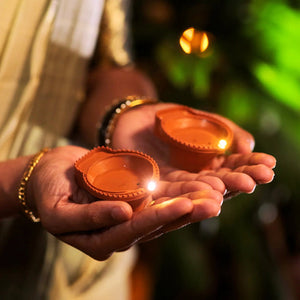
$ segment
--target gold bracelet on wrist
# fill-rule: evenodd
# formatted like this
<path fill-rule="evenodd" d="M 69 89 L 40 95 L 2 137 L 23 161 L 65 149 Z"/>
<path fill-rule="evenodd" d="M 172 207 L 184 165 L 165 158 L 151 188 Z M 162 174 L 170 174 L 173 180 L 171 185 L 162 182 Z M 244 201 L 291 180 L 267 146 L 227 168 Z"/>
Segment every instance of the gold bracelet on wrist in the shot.
<path fill-rule="evenodd" d="M 120 100 L 108 110 L 103 119 L 98 131 L 98 146 L 110 146 L 113 133 L 115 127 L 118 119 L 120 115 L 131 108 L 142 105 L 149 104 L 157 103 L 158 100 L 150 98 L 134 96 L 129 96 Z"/>
<path fill-rule="evenodd" d="M 33 212 L 29 207 L 26 201 L 26 194 L 27 184 L 34 169 L 44 154 L 50 150 L 48 148 L 44 148 L 34 156 L 28 165 L 22 177 L 18 190 L 18 198 L 23 212 L 31 221 L 35 223 L 40 222 L 40 218 L 36 216 Z"/>

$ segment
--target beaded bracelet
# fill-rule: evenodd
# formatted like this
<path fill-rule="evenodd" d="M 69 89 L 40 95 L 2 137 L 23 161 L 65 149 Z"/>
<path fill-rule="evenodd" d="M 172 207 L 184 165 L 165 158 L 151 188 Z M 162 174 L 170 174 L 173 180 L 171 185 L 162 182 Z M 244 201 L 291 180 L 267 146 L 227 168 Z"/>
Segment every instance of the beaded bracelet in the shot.
<path fill-rule="evenodd" d="M 112 135 L 118 119 L 121 114 L 133 107 L 141 105 L 157 103 L 158 101 L 154 99 L 143 97 L 133 96 L 129 96 L 120 100 L 107 111 L 102 121 L 101 126 L 99 126 L 98 135 L 98 142 L 99 146 L 111 146 L 111 141 Z"/>
<path fill-rule="evenodd" d="M 18 190 L 18 198 L 23 212 L 31 221 L 35 223 L 40 222 L 40 218 L 34 215 L 33 211 L 30 209 L 26 201 L 26 194 L 27 184 L 32 173 L 34 169 L 44 154 L 50 150 L 48 148 L 44 148 L 39 152 L 35 155 L 29 163 L 22 177 Z"/>

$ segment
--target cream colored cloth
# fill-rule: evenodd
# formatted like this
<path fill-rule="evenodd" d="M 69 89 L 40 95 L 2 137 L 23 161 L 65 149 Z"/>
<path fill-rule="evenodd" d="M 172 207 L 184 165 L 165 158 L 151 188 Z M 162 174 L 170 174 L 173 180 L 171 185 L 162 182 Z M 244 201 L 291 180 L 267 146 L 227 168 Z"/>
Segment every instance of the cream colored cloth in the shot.
<path fill-rule="evenodd" d="M 0 159 L 14 158 L 20 155 L 34 153 L 43 147 L 52 147 L 67 143 L 64 137 L 70 130 L 78 109 L 84 97 L 84 82 L 88 60 L 93 52 L 98 32 L 104 0 L 0 0 L 0 99 L 1 103 L 0 118 Z M 41 266 L 41 273 L 47 272 L 54 259 L 54 275 L 51 280 L 50 299 L 56 300 L 95 299 L 109 300 L 114 299 L 128 299 L 128 276 L 134 261 L 134 251 L 129 251 L 114 255 L 105 262 L 98 262 L 62 242 L 56 247 L 57 240 L 49 235 L 48 240 L 44 266 Z"/>
<path fill-rule="evenodd" d="M 54 276 L 55 280 L 51 288 L 49 298 L 51 300 L 69 300 L 123 300 L 130 299 L 131 290 L 130 289 L 130 273 L 135 262 L 136 256 L 136 248 L 133 248 L 125 253 L 116 253 L 108 260 L 103 264 L 98 262 L 93 264 L 88 256 L 82 256 L 78 250 L 78 256 L 81 260 L 75 279 L 71 282 L 65 271 L 65 269 L 71 266 L 72 262 L 74 263 L 74 249 L 65 247 L 62 250 L 64 255 L 58 258 L 58 262 L 56 264 Z M 65 257 L 68 257 L 70 261 L 66 261 Z"/>
<path fill-rule="evenodd" d="M 1 42 L 0 47 L 0 97 L 1 101 L 0 122 L 0 158 L 15 157 L 20 154 L 25 154 L 35 152 L 43 146 L 56 146 L 59 142 L 70 130 L 80 104 L 84 98 L 83 87 L 88 59 L 94 50 L 103 5 L 103 1 L 97 0 L 18 0 L 1 0 L 0 13 Z M 7 17 L 6 6 L 10 12 L 11 17 Z"/>

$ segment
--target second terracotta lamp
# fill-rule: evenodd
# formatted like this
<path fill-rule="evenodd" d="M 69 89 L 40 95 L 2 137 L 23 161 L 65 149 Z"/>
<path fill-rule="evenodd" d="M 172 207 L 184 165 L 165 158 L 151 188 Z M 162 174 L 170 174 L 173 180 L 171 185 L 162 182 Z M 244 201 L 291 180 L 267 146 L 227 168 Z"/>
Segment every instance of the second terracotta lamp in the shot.
<path fill-rule="evenodd" d="M 159 167 L 152 157 L 140 152 L 129 150 L 116 150 L 106 147 L 97 147 L 90 151 L 75 163 L 75 174 L 78 184 L 98 199 L 109 200 L 120 200 L 128 202 L 135 211 L 142 209 L 152 201 L 152 194 L 159 180 Z M 208 167 L 214 157 L 223 153 L 230 147 L 233 136 L 231 129 L 217 118 L 214 118 L 211 114 L 201 113 L 185 106 L 178 106 L 163 110 L 158 111 L 156 115 L 155 126 L 155 134 L 168 146 L 170 154 L 170 164 L 177 168 L 187 170 L 193 172 L 198 172 L 202 169 Z"/>

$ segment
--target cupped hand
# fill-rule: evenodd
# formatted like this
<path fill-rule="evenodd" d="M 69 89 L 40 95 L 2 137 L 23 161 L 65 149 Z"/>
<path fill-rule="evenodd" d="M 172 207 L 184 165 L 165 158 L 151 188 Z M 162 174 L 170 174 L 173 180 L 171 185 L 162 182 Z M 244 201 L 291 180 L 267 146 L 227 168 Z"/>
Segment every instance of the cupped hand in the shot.
<path fill-rule="evenodd" d="M 54 149 L 44 155 L 35 168 L 28 183 L 27 198 L 31 200 L 29 204 L 38 215 L 44 228 L 61 240 L 71 245 L 98 260 L 103 260 L 109 257 L 114 251 L 121 251 L 165 228 L 169 228 L 173 224 L 177 224 L 176 229 L 184 217 L 193 213 L 195 206 L 193 200 L 202 201 L 202 207 L 201 218 L 207 218 L 218 214 L 222 200 L 222 194 L 212 189 L 209 184 L 194 182 L 181 183 L 169 181 L 159 182 L 160 188 L 151 205 L 140 211 L 134 212 L 128 203 L 121 201 L 98 201 L 86 192 L 77 186 L 74 175 L 74 163 L 77 159 L 86 154 L 87 150 L 79 147 L 68 146 Z M 203 188 L 203 192 L 199 192 L 200 184 Z"/>
<path fill-rule="evenodd" d="M 272 181 L 274 174 L 273 169 L 275 165 L 275 160 L 272 156 L 261 153 L 249 153 L 245 154 L 235 154 L 219 157 L 215 165 L 215 169 L 205 170 L 195 173 L 190 172 L 169 167 L 162 168 L 162 180 L 159 185 L 157 191 L 154 195 L 157 199 L 154 203 L 162 203 L 177 193 L 183 193 L 182 196 L 188 196 L 193 202 L 193 208 L 192 212 L 166 225 L 149 235 L 144 237 L 143 242 L 152 239 L 162 234 L 179 228 L 188 224 L 198 222 L 213 216 L 219 215 L 223 201 L 232 197 L 240 193 L 252 193 L 257 184 L 264 184 Z M 172 192 L 168 189 L 172 186 Z"/>
<path fill-rule="evenodd" d="M 132 212 L 126 203 L 120 202 L 114 202 L 113 205 L 109 203 L 95 202 L 93 197 L 78 186 L 75 180 L 74 171 L 75 171 L 74 164 L 77 159 L 86 154 L 88 150 L 80 147 L 70 146 L 66 146 L 53 149 L 44 155 L 41 160 L 36 166 L 28 184 L 28 191 L 27 199 L 30 201 L 29 206 L 36 210 L 44 226 L 54 233 L 61 233 L 69 230 L 76 231 L 87 230 L 113 224 L 127 219 L 131 217 Z"/>
<path fill-rule="evenodd" d="M 273 170 L 276 164 L 276 160 L 273 156 L 263 153 L 257 153 L 237 153 L 226 156 L 226 154 L 216 158 L 210 169 L 202 170 L 197 173 L 190 173 L 190 172 L 173 168 L 164 168 L 163 178 L 166 180 L 170 180 L 174 182 L 187 181 L 197 181 L 210 180 L 210 184 L 216 185 L 216 180 L 219 179 L 223 183 L 223 187 L 219 182 L 218 190 L 223 193 L 224 199 L 228 199 L 240 193 L 252 193 L 258 184 L 265 184 L 271 182 L 274 176 L 274 172 Z"/>
<path fill-rule="evenodd" d="M 122 114 L 118 122 L 113 138 L 113 147 L 138 150 L 153 156 L 160 166 L 161 178 L 157 189 L 154 193 L 151 205 L 138 212 L 133 212 L 131 207 L 128 203 L 120 201 L 98 201 L 77 186 L 74 176 L 74 162 L 86 153 L 86 149 L 71 146 L 53 149 L 43 157 L 33 172 L 28 188 L 28 199 L 32 199 L 31 205 L 37 212 L 45 229 L 63 241 L 75 247 L 96 259 L 102 260 L 107 258 L 114 252 L 126 249 L 136 243 L 150 239 L 185 225 L 219 215 L 223 199 L 240 192 L 251 193 L 257 184 L 270 182 L 274 175 L 273 171 L 276 161 L 272 156 L 262 153 L 252 153 L 254 142 L 252 135 L 225 119 L 234 132 L 233 155 L 217 157 L 209 170 L 201 170 L 197 173 L 192 173 L 172 167 L 168 162 L 168 147 L 155 136 L 153 130 L 156 110 L 164 108 L 169 104 L 160 104 L 139 107 Z"/>
<path fill-rule="evenodd" d="M 251 193 L 255 188 L 257 184 L 263 184 L 272 181 L 274 174 L 273 169 L 277 163 L 273 156 L 263 153 L 252 153 L 255 143 L 252 135 L 238 126 L 233 122 L 219 115 L 212 114 L 227 124 L 232 130 L 234 136 L 231 149 L 232 154 L 219 156 L 214 161 L 209 170 L 201 170 L 197 173 L 192 173 L 174 168 L 169 163 L 168 146 L 161 141 L 154 133 L 155 115 L 157 111 L 174 105 L 175 104 L 162 103 L 154 105 L 146 105 L 130 110 L 122 115 L 119 119 L 116 126 L 112 142 L 113 147 L 118 148 L 124 148 L 138 150 L 146 153 L 155 158 L 159 164 L 162 176 L 162 180 L 171 181 L 202 181 L 205 176 L 209 176 L 210 183 L 215 182 L 218 177 L 219 181 L 218 191 L 223 192 L 226 198 L 239 193 Z M 222 188 L 219 186 L 223 184 Z"/>

